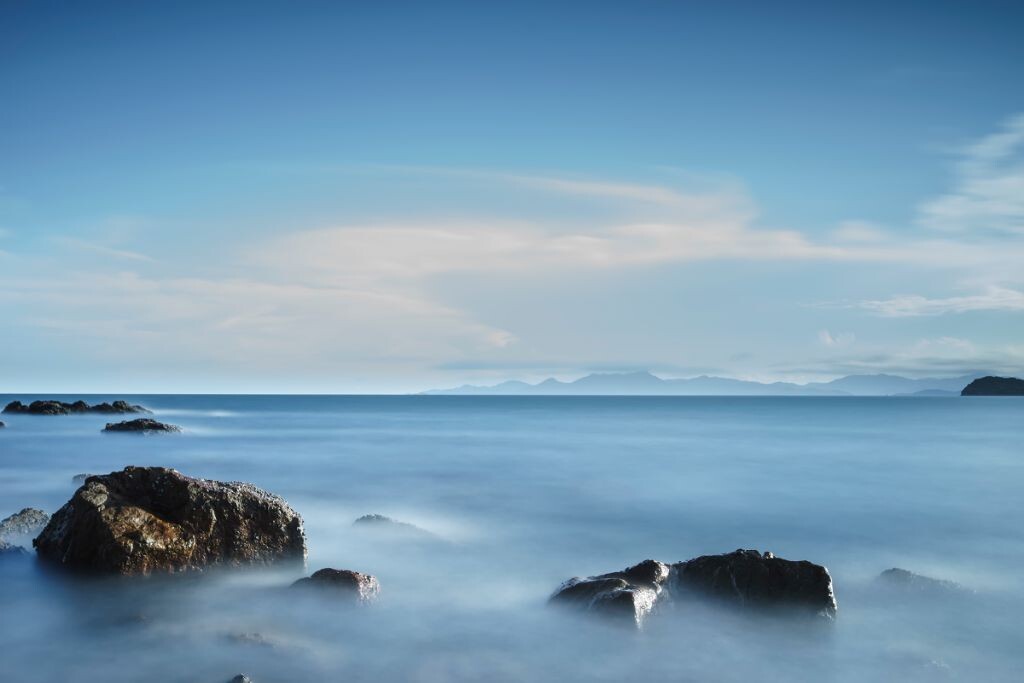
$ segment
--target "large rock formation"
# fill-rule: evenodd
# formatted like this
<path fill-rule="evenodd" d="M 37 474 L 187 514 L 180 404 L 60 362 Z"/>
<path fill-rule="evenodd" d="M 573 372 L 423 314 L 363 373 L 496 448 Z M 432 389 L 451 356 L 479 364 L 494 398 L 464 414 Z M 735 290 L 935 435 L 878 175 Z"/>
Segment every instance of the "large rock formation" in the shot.
<path fill-rule="evenodd" d="M 575 577 L 562 584 L 549 599 L 549 604 L 570 606 L 610 616 L 639 627 L 654 607 L 669 575 L 669 568 L 666 564 L 653 560 L 647 560 L 621 571 L 584 578 Z"/>
<path fill-rule="evenodd" d="M 793 561 L 775 557 L 772 553 L 741 549 L 727 554 L 703 556 L 671 565 L 670 587 L 675 598 L 696 595 L 710 597 L 744 608 L 768 608 L 801 611 L 831 619 L 835 617 L 837 607 L 830 575 L 825 567 L 806 561 Z"/>
<path fill-rule="evenodd" d="M 124 432 L 147 433 L 159 432 L 174 433 L 182 431 L 179 426 L 160 422 L 150 418 L 140 418 L 132 420 L 106 424 L 103 431 L 108 432 Z"/>
<path fill-rule="evenodd" d="M 19 401 L 13 401 L 4 408 L 3 412 L 13 414 L 52 415 L 82 414 L 87 413 L 112 414 L 149 413 L 152 412 L 139 405 L 132 405 L 122 400 L 118 400 L 111 403 L 102 403 L 91 406 L 80 400 L 73 403 L 69 403 L 52 400 L 38 400 L 26 405 Z"/>
<path fill-rule="evenodd" d="M 8 541 L 19 536 L 36 536 L 46 525 L 51 517 L 44 511 L 32 508 L 26 508 L 0 521 L 0 540 Z"/>
<path fill-rule="evenodd" d="M 1003 377 L 987 376 L 974 380 L 961 391 L 961 396 L 1024 396 L 1024 380 L 1011 377 Z"/>
<path fill-rule="evenodd" d="M 121 471 L 90 478 L 54 516 L 33 544 L 41 557 L 71 568 L 124 575 L 180 572 L 214 566 L 235 566 L 292 560 L 304 561 L 306 550 L 302 519 L 283 499 L 246 483 L 225 483 L 187 477 L 172 469 L 157 467 L 128 467 Z"/>
<path fill-rule="evenodd" d="M 302 578 L 292 584 L 292 588 L 315 589 L 365 602 L 375 599 L 380 589 L 378 580 L 374 576 L 350 570 L 341 570 L 330 568 L 326 568 L 317 571 L 309 577 Z"/>

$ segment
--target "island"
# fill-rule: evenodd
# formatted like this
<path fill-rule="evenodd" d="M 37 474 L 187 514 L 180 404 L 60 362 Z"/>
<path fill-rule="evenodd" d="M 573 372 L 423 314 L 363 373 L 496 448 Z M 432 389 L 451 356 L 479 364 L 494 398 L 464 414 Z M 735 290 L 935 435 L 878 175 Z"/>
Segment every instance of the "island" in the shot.
<path fill-rule="evenodd" d="M 1024 396 L 1024 380 L 1018 378 L 1006 377 L 987 376 L 971 381 L 961 392 L 961 396 Z"/>

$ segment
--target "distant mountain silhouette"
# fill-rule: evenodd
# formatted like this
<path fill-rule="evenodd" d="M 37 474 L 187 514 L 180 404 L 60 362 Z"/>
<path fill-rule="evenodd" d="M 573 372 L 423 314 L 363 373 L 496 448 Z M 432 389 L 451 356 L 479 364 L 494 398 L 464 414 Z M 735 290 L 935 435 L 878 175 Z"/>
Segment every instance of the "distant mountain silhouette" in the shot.
<path fill-rule="evenodd" d="M 961 395 L 966 396 L 1024 396 L 1024 380 L 1016 378 L 1008 377 L 985 376 L 974 380 L 962 390 Z"/>
<path fill-rule="evenodd" d="M 853 375 L 826 382 L 800 384 L 785 382 L 765 383 L 721 377 L 703 376 L 684 379 L 662 379 L 648 372 L 630 372 L 626 373 L 594 373 L 567 383 L 553 378 L 535 384 L 512 380 L 491 386 L 466 385 L 452 389 L 432 390 L 423 393 L 433 395 L 707 395 L 734 396 L 874 396 L 911 395 L 923 392 L 957 395 L 966 384 L 986 374 L 982 372 L 949 378 L 914 379 L 893 375 Z"/>

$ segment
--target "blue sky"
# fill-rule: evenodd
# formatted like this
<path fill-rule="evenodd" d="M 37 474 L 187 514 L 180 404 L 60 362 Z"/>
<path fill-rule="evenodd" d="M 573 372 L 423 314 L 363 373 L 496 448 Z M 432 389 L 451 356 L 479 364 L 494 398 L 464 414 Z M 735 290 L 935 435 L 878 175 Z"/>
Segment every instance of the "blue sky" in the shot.
<path fill-rule="evenodd" d="M 815 379 L 853 372 L 947 375 L 972 370 L 1024 371 L 1024 87 L 1024 8 L 1013 2 L 831 3 L 82 3 L 8 2 L 0 10 L 0 220 L 0 388 L 18 391 L 406 391 L 461 383 L 644 368 L 669 377 L 709 373 L 763 379 Z"/>

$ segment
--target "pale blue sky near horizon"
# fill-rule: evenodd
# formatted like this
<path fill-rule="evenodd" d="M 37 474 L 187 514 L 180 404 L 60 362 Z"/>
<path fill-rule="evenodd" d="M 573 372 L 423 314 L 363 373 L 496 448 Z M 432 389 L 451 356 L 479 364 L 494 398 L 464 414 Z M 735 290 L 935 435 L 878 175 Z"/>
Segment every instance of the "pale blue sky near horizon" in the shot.
<path fill-rule="evenodd" d="M 973 370 L 1024 372 L 1024 6 L 1015 2 L 797 3 L 572 2 L 558 3 L 129 3 L 0 3 L 0 317 L 0 391 L 399 392 L 512 379 L 572 378 L 593 371 L 648 369 L 662 376 L 718 375 L 804 381 L 864 371 L 943 377 Z"/>

